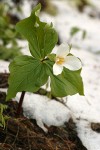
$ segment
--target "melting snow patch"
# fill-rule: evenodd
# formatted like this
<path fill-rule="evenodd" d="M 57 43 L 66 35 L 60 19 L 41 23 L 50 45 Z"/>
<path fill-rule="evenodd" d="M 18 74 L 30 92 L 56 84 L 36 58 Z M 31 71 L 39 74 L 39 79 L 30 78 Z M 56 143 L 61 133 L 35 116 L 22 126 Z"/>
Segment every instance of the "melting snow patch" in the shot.
<path fill-rule="evenodd" d="M 45 96 L 38 95 L 36 94 L 32 94 L 26 93 L 24 100 L 23 107 L 25 116 L 27 116 L 29 118 L 36 119 L 37 123 L 39 126 L 40 127 L 46 132 L 47 132 L 47 128 L 44 125 L 44 124 L 48 126 L 48 127 L 52 125 L 55 126 L 60 126 L 64 125 L 65 122 L 69 122 L 68 121 L 70 118 L 71 117 L 70 112 L 67 107 L 62 104 L 59 102 L 55 100 L 51 100 Z"/>

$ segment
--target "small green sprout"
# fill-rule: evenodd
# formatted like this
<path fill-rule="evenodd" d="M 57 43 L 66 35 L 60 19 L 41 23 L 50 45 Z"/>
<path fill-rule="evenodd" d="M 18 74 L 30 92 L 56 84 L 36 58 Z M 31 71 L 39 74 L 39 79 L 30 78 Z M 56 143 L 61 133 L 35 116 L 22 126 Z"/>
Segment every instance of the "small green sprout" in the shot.
<path fill-rule="evenodd" d="M 0 127 L 4 127 L 5 129 L 5 124 L 7 123 L 5 123 L 8 118 L 9 117 L 3 114 L 4 110 L 8 109 L 7 108 L 7 105 L 0 104 Z"/>
<path fill-rule="evenodd" d="M 82 29 L 81 29 L 78 27 L 72 27 L 70 33 L 70 37 L 71 35 L 70 39 L 74 36 L 79 32 L 81 31 L 82 33 L 82 39 L 84 40 L 86 37 L 86 30 Z"/>

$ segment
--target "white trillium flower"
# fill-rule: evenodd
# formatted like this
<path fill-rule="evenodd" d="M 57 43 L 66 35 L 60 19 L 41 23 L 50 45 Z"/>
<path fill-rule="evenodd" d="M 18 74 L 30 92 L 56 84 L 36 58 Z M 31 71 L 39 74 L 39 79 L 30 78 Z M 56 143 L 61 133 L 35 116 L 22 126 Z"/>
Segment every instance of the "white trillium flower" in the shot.
<path fill-rule="evenodd" d="M 82 67 L 82 63 L 81 62 L 77 57 L 68 55 L 70 53 L 70 49 L 68 44 L 62 43 L 64 44 L 62 44 L 59 46 L 56 54 L 55 63 L 53 66 L 53 73 L 54 75 L 58 75 L 62 73 L 63 69 L 63 67 L 68 68 L 68 69 L 73 71 L 78 70 Z"/>

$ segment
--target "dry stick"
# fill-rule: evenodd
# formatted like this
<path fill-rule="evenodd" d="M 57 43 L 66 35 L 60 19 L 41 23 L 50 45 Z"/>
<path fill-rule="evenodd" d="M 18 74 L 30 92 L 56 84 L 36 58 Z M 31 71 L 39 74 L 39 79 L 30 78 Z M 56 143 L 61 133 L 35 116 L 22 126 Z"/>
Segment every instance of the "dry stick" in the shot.
<path fill-rule="evenodd" d="M 25 91 L 22 91 L 21 95 L 18 106 L 16 114 L 17 118 L 18 116 L 19 118 L 20 114 L 22 108 L 22 104 L 24 99 L 25 93 Z"/>

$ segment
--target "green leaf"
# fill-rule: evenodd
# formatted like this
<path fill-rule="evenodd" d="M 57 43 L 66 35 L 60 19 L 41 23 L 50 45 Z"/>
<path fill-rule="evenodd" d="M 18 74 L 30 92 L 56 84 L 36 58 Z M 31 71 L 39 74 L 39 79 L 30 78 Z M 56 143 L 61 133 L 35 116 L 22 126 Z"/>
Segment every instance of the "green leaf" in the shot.
<path fill-rule="evenodd" d="M 20 50 L 21 48 L 17 46 L 14 46 L 10 48 L 8 48 L 4 46 L 0 46 L 0 59 L 7 60 L 7 61 L 15 58 L 15 56 L 19 56 L 23 54 L 20 52 Z"/>
<path fill-rule="evenodd" d="M 80 31 L 82 31 L 82 39 L 84 40 L 86 36 L 86 30 L 81 29 L 77 27 L 72 27 L 71 30 L 70 34 L 72 37 Z"/>
<path fill-rule="evenodd" d="M 0 123 L 0 127 L 3 127 L 2 123 Z"/>
<path fill-rule="evenodd" d="M 52 50 L 57 42 L 58 38 L 56 31 L 53 29 L 52 25 L 48 25 L 44 22 L 41 22 L 39 19 L 38 14 L 39 10 L 40 12 L 41 6 L 40 4 L 36 6 L 33 10 L 30 17 L 27 18 L 23 20 L 18 23 L 17 22 L 16 29 L 19 32 L 28 40 L 29 44 L 30 51 L 33 56 L 34 57 L 38 59 L 43 59 L 46 55 L 47 57 L 47 54 L 51 53 Z"/>
<path fill-rule="evenodd" d="M 13 31 L 9 29 L 8 28 L 5 32 L 5 35 L 9 38 L 14 38 L 16 36 L 16 32 Z"/>
<path fill-rule="evenodd" d="M 80 31 L 80 28 L 76 27 L 72 27 L 71 30 L 70 35 L 73 36 Z"/>
<path fill-rule="evenodd" d="M 86 38 L 86 34 L 87 34 L 86 30 L 83 30 L 82 39 L 84 40 Z"/>
<path fill-rule="evenodd" d="M 6 26 L 6 22 L 4 18 L 2 17 L 0 17 L 0 26 L 1 28 Z"/>
<path fill-rule="evenodd" d="M 9 69 L 10 67 L 10 75 L 8 83 L 9 81 L 9 87 L 7 96 L 7 100 L 9 100 L 11 98 L 15 97 L 17 92 L 26 91 L 30 92 L 34 92 L 38 90 L 40 87 L 41 86 L 45 84 L 48 78 L 48 75 L 46 73 L 46 67 L 45 63 L 38 60 L 30 56 L 18 56 L 20 57 L 16 57 L 12 63 L 11 62 Z"/>
<path fill-rule="evenodd" d="M 55 61 L 56 55 L 57 54 L 49 54 L 48 57 L 51 61 Z"/>
<path fill-rule="evenodd" d="M 0 105 L 0 126 L 5 128 L 5 122 L 7 119 L 7 115 L 6 117 L 3 113 L 6 108 L 7 110 L 7 105 L 1 104 Z"/>
<path fill-rule="evenodd" d="M 44 63 L 46 63 L 48 67 L 48 72 L 47 70 L 49 77 L 50 75 L 51 81 L 51 91 L 52 95 L 53 95 L 57 97 L 62 97 L 70 95 L 75 95 L 73 94 L 79 93 L 80 95 L 84 95 L 83 88 L 83 84 L 82 79 L 80 75 L 81 71 L 81 69 L 77 71 L 71 71 L 65 68 L 64 69 L 62 73 L 63 74 L 61 74 L 57 76 L 53 75 L 53 73 L 52 68 L 54 63 L 49 60 Z"/>

